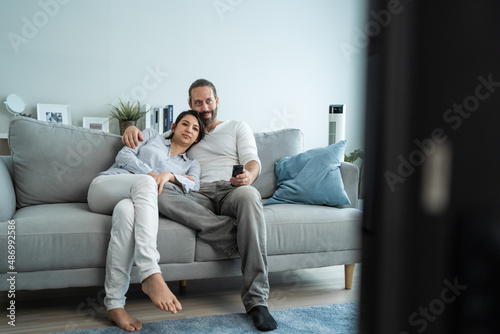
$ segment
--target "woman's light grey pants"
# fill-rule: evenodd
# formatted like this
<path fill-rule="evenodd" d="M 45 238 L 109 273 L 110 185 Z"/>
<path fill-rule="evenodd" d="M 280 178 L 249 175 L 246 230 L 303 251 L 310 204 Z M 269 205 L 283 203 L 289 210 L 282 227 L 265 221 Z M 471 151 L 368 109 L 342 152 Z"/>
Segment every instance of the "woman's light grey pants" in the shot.
<path fill-rule="evenodd" d="M 159 215 L 158 210 L 158 192 L 156 182 L 150 175 L 121 174 L 119 175 L 102 175 L 95 178 L 91 183 L 88 194 L 88 203 L 91 211 L 103 214 L 112 214 L 112 227 L 106 262 L 105 290 L 106 294 L 104 302 L 108 310 L 125 307 L 125 294 L 129 287 L 131 270 L 134 260 L 139 270 L 139 275 L 141 282 L 151 275 L 157 273 L 162 273 L 158 264 L 160 254 L 157 250 L 157 239 Z"/>

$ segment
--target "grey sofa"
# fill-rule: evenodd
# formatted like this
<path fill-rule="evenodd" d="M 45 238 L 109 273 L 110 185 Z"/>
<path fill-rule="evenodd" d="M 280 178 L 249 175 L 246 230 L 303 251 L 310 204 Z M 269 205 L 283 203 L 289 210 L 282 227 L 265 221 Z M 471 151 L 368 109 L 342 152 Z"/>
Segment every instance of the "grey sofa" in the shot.
<path fill-rule="evenodd" d="M 0 291 L 9 291 L 10 285 L 7 279 L 14 275 L 16 290 L 31 290 L 104 285 L 105 262 L 112 217 L 91 212 L 86 202 L 88 185 L 97 174 L 111 165 L 117 152 L 122 146 L 119 136 L 68 125 L 51 124 L 20 116 L 11 122 L 9 130 L 9 144 L 13 155 L 0 157 Z M 346 288 L 351 288 L 354 263 L 361 262 L 361 228 L 362 212 L 356 208 L 357 198 L 358 169 L 355 165 L 343 162 L 340 167 L 345 189 L 351 202 L 349 206 L 340 207 L 288 204 L 264 206 L 267 227 L 269 272 L 340 265 L 346 265 Z M 195 231 L 161 216 L 158 235 L 158 247 L 161 255 L 160 264 L 166 281 L 201 279 L 241 275 L 239 255 L 229 259 L 217 253 L 207 244 L 197 239 Z M 254 184 L 264 199 L 271 197 L 277 187 L 273 164 L 283 157 L 295 155 L 303 150 L 302 132 L 296 128 L 255 134 L 262 166 L 261 175 Z M 132 282 L 139 282 L 135 266 L 132 275 Z M 9 239 L 14 248 L 8 249 Z M 15 245 L 11 242 L 15 235 Z"/>

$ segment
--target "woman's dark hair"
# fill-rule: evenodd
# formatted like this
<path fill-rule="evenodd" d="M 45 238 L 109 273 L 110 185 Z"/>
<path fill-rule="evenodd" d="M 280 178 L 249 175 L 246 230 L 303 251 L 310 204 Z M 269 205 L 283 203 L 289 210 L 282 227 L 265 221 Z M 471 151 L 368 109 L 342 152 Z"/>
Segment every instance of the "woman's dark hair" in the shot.
<path fill-rule="evenodd" d="M 198 121 L 199 127 L 199 131 L 198 135 L 197 142 L 201 141 L 204 138 L 205 134 L 205 126 L 201 118 L 197 112 L 193 110 L 188 110 L 180 113 L 177 117 L 174 123 L 177 125 L 186 115 L 190 115 L 195 116 Z M 172 138 L 174 133 L 172 132 L 167 138 L 167 139 L 171 139 Z M 196 142 L 192 144 L 194 145 Z"/>

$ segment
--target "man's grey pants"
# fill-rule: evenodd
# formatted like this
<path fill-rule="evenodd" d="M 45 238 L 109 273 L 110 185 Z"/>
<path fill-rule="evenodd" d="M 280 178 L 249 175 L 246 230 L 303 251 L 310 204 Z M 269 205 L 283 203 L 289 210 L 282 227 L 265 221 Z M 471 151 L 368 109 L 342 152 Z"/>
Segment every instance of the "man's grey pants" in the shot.
<path fill-rule="evenodd" d="M 267 266 L 266 235 L 266 229 L 261 198 L 259 192 L 252 186 L 233 187 L 229 181 L 215 181 L 217 182 L 202 183 L 198 192 L 191 192 L 185 195 L 181 188 L 171 183 L 167 183 L 158 199 L 159 212 L 167 217 L 198 231 L 198 237 L 229 257 L 237 247 L 241 258 L 243 278 L 241 292 L 241 297 L 247 312 L 255 306 L 267 306 L 267 300 L 269 293 L 269 286 Z"/>

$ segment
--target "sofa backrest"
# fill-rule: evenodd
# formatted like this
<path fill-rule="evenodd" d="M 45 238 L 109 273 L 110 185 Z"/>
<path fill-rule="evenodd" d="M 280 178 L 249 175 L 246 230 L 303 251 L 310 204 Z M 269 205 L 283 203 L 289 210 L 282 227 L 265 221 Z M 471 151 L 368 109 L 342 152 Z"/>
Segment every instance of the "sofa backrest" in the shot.
<path fill-rule="evenodd" d="M 22 207 L 36 204 L 74 202 L 86 202 L 89 185 L 98 173 L 108 168 L 113 164 L 116 154 L 123 146 L 119 136 L 89 129 L 67 125 L 50 123 L 23 117 L 15 118 L 10 124 L 9 133 L 9 141 L 12 157 L 17 206 Z"/>
<path fill-rule="evenodd" d="M 277 178 L 275 172 L 275 163 L 279 161 L 282 157 L 292 156 L 303 151 L 303 133 L 297 129 L 284 129 L 270 132 L 255 133 L 255 137 L 258 151 L 259 158 L 261 161 L 261 173 L 253 185 L 260 192 L 262 199 L 270 198 L 277 189 Z"/>
<path fill-rule="evenodd" d="M 49 123 L 19 116 L 11 122 L 9 130 L 9 143 L 12 155 L 12 161 L 17 208 L 37 204 L 75 202 L 87 202 L 88 187 L 95 176 L 110 167 L 113 163 L 117 153 L 123 146 L 120 136 L 116 135 L 69 125 Z M 263 198 L 270 198 L 277 188 L 277 180 L 274 170 L 274 164 L 283 157 L 294 155 L 303 151 L 303 133 L 297 129 L 285 129 L 276 131 L 263 133 L 255 133 L 257 147 L 262 166 L 260 176 L 253 184 L 259 191 Z"/>

